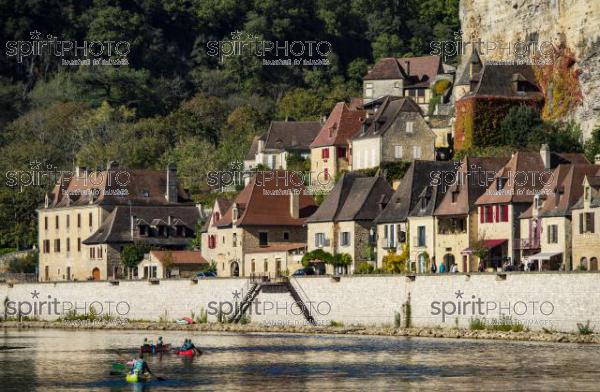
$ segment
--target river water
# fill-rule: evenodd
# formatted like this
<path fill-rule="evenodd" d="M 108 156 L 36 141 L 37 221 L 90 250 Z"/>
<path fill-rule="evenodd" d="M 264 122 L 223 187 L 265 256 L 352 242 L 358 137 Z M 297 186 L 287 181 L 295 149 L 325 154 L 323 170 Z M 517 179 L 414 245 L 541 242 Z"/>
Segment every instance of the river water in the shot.
<path fill-rule="evenodd" d="M 191 335 L 195 344 L 204 350 L 204 355 L 190 359 L 171 354 L 147 358 L 151 370 L 166 380 L 137 384 L 126 383 L 123 376 L 110 374 L 112 363 L 135 356 L 144 337 L 156 339 L 156 332 L 136 331 L 118 331 L 16 330 L 0 330 L 0 346 L 24 347 L 0 351 L 0 391 L 148 391 L 235 390 L 258 391 L 324 390 L 528 390 L 599 390 L 600 347 L 591 345 L 389 337 L 271 334 L 245 334 L 164 332 L 164 342 L 180 343 Z"/>

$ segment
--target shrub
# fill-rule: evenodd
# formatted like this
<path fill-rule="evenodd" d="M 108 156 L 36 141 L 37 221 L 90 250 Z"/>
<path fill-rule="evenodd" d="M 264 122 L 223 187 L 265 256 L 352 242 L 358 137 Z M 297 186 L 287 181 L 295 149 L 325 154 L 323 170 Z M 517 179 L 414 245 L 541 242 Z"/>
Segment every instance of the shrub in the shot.
<path fill-rule="evenodd" d="M 472 319 L 470 320 L 469 329 L 472 330 L 482 330 L 486 329 L 486 325 L 485 320 L 477 318 Z"/>
<path fill-rule="evenodd" d="M 584 324 L 582 323 L 577 323 L 577 325 L 578 331 L 580 335 L 589 335 L 593 333 L 594 332 L 594 328 L 592 327 L 590 327 L 590 320 L 586 320 L 588 321 Z"/>
<path fill-rule="evenodd" d="M 345 325 L 341 322 L 339 322 L 337 321 L 331 320 L 330 322 L 330 326 L 333 327 L 342 327 Z"/>
<path fill-rule="evenodd" d="M 395 312 L 394 315 L 394 324 L 395 328 L 400 328 L 402 324 L 401 323 L 402 317 L 400 312 Z"/>
<path fill-rule="evenodd" d="M 517 321 L 513 321 L 511 316 L 502 315 L 499 319 L 493 319 L 490 323 L 486 325 L 486 328 L 490 330 L 506 332 L 512 331 L 513 332 L 520 332 L 524 330 L 523 325 Z"/>
<path fill-rule="evenodd" d="M 371 274 L 375 272 L 375 267 L 371 264 L 367 262 L 360 262 L 354 272 L 356 274 Z"/>

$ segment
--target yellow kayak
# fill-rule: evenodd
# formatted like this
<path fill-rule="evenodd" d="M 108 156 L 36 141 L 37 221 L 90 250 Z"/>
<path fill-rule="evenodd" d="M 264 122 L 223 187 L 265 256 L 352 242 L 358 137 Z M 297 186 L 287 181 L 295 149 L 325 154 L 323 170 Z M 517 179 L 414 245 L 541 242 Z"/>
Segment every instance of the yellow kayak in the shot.
<path fill-rule="evenodd" d="M 129 382 L 135 383 L 142 382 L 147 382 L 150 378 L 150 374 L 146 373 L 141 374 L 135 373 L 128 373 L 126 376 L 126 381 Z"/>

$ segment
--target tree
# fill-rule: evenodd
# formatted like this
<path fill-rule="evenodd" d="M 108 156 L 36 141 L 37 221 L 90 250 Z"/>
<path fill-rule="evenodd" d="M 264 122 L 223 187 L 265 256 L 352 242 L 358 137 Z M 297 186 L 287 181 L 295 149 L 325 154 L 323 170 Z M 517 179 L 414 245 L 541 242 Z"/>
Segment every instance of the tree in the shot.
<path fill-rule="evenodd" d="M 305 254 L 302 259 L 302 263 L 304 267 L 308 267 L 311 262 L 319 262 L 327 264 L 331 264 L 333 258 L 332 254 L 321 249 L 316 249 Z"/>
<path fill-rule="evenodd" d="M 594 162 L 596 155 L 600 154 L 600 125 L 599 123 L 593 131 L 592 130 L 591 138 L 586 141 L 585 146 L 585 152 L 587 157 L 590 162 Z"/>
<path fill-rule="evenodd" d="M 130 272 L 134 268 L 143 260 L 144 256 L 150 249 L 148 245 L 140 243 L 131 244 L 125 245 L 123 249 L 120 254 L 121 262 Z"/>
<path fill-rule="evenodd" d="M 407 269 L 406 265 L 407 257 L 402 253 L 398 254 L 394 251 L 390 251 L 387 255 L 383 257 L 383 269 L 390 273 L 404 273 Z"/>

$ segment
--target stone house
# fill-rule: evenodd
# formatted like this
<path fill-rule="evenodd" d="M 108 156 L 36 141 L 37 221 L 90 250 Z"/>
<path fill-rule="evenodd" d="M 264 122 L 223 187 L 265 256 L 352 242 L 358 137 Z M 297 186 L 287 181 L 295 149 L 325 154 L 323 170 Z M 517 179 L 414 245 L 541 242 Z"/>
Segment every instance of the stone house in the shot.
<path fill-rule="evenodd" d="M 551 180 L 545 185 L 540 194 L 536 195 L 531 206 L 520 216 L 521 232 L 520 248 L 522 260 L 532 260 L 538 270 L 557 270 L 561 268 L 568 270 L 573 270 L 572 247 L 572 207 L 583 197 L 584 187 L 584 179 L 595 174 L 600 171 L 600 166 L 589 164 L 561 164 L 555 168 Z"/>
<path fill-rule="evenodd" d="M 183 250 L 194 237 L 197 222 L 200 216 L 200 211 L 189 197 L 188 192 L 177 183 L 176 167 L 169 167 L 166 171 L 136 170 L 125 169 L 112 162 L 107 170 L 90 172 L 83 168 L 78 168 L 74 174 L 65 174 L 46 197 L 44 205 L 38 209 L 38 228 L 40 281 L 72 280 L 94 280 L 117 279 L 124 276 L 124 268 L 120 262 L 120 252 L 125 245 L 140 242 L 159 247 Z"/>
<path fill-rule="evenodd" d="M 211 262 L 215 262 L 218 276 L 250 276 L 252 272 L 250 255 L 262 253 L 262 258 L 276 259 L 284 247 L 291 246 L 293 251 L 300 244 L 306 244 L 307 235 L 305 221 L 317 208 L 312 196 L 307 194 L 301 177 L 293 172 L 277 170 L 269 172 L 260 172 L 250 179 L 249 183 L 207 231 L 207 247 L 204 257 Z M 254 273 L 268 274 L 273 276 L 291 268 L 282 264 L 279 270 L 274 267 L 267 271 L 255 269 Z"/>
<path fill-rule="evenodd" d="M 364 105 L 369 114 L 363 125 L 362 130 L 352 139 L 352 170 L 358 170 L 379 167 L 382 163 L 389 162 L 408 161 L 417 159 L 430 160 L 435 160 L 435 146 L 436 136 L 423 117 L 421 109 L 411 98 L 403 98 L 387 96 Z"/>
<path fill-rule="evenodd" d="M 593 175 L 586 175 L 583 184 L 583 195 L 571 209 L 572 215 L 571 221 L 572 225 L 571 231 L 572 235 L 572 255 L 573 269 L 578 269 L 594 271 L 598 271 L 598 261 L 600 258 L 600 230 L 596 229 L 600 224 L 600 170 Z"/>
<path fill-rule="evenodd" d="M 307 219 L 308 231 L 308 251 L 321 249 L 334 255 L 344 253 L 352 257 L 351 274 L 361 262 L 375 263 L 373 250 L 375 235 L 373 228 L 373 221 L 385 207 L 393 192 L 388 183 L 382 177 L 362 177 L 354 173 L 345 173 L 331 191 L 315 213 Z M 333 268 L 327 266 L 328 272 L 333 272 Z"/>
<path fill-rule="evenodd" d="M 478 220 L 478 240 L 483 242 L 484 246 L 490 250 L 485 262 L 487 269 L 501 268 L 504 263 L 515 265 L 520 262 L 521 250 L 523 246 L 531 247 L 532 245 L 522 241 L 520 217 L 532 204 L 536 195 L 541 194 L 543 187 L 552 178 L 554 169 L 560 164 L 581 163 L 589 163 L 583 154 L 561 154 L 551 153 L 545 144 L 539 152 L 516 152 L 502 169 L 498 171 L 489 187 L 476 201 Z"/>
<path fill-rule="evenodd" d="M 335 176 L 341 172 L 349 169 L 351 162 L 351 151 L 350 147 L 352 138 L 359 132 L 362 126 L 362 122 L 366 116 L 365 111 L 358 109 L 351 109 L 343 102 L 338 102 L 335 106 L 321 129 L 319 133 L 311 144 L 311 185 L 330 189 L 333 185 Z"/>
<path fill-rule="evenodd" d="M 323 124 L 319 121 L 296 121 L 289 119 L 285 121 L 272 121 L 266 133 L 261 136 L 255 137 L 251 146 L 250 150 L 244 160 L 244 166 L 245 170 L 250 170 L 260 165 L 270 169 L 287 170 L 287 158 L 292 154 L 304 159 L 309 159 L 311 151 L 310 145 L 313 141 L 321 129 Z"/>
<path fill-rule="evenodd" d="M 444 263 L 447 271 L 454 262 L 460 272 L 476 272 L 478 267 L 478 260 L 473 256 L 471 247 L 478 237 L 478 223 L 475 202 L 486 190 L 496 174 L 507 162 L 509 158 L 497 157 L 466 157 L 461 161 L 456 163 L 458 167 L 455 174 L 449 173 L 440 177 L 440 181 L 444 181 L 448 187 L 434 213 L 435 221 L 435 247 L 434 254 L 438 268 L 440 263 Z"/>
<path fill-rule="evenodd" d="M 137 277 L 141 279 L 186 278 L 191 278 L 195 277 L 197 272 L 207 268 L 209 264 L 199 251 L 179 250 L 181 251 L 163 251 L 151 250 L 137 266 Z"/>
<path fill-rule="evenodd" d="M 389 57 L 380 59 L 368 72 L 363 78 L 363 101 L 365 104 L 385 96 L 411 97 L 421 108 L 426 113 L 432 95 L 430 87 L 438 75 L 445 74 L 444 67 L 440 56 L 420 56 L 422 57 L 396 58 Z"/>

